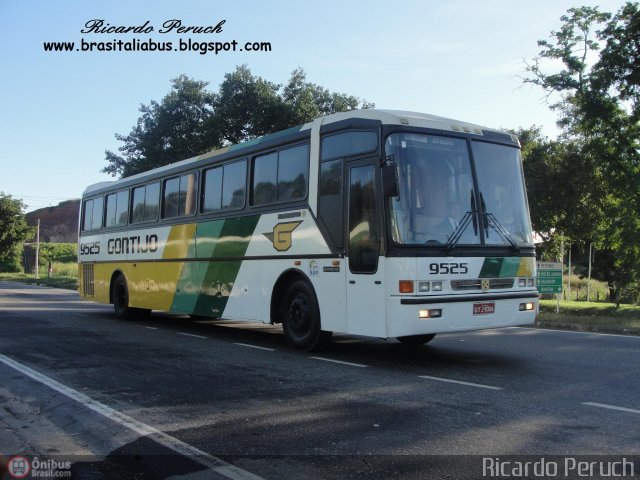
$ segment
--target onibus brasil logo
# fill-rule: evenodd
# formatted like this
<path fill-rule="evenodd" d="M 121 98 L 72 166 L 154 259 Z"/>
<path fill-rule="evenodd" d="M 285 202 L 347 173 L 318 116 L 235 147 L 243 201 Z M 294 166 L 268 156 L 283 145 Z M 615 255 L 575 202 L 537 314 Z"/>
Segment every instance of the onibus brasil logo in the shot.
<path fill-rule="evenodd" d="M 7 462 L 7 471 L 12 478 L 21 479 L 27 478 L 30 473 L 33 478 L 39 477 L 42 478 L 71 478 L 71 462 L 67 461 L 58 461 L 51 459 L 42 460 L 35 456 L 31 461 L 23 456 L 14 456 Z"/>

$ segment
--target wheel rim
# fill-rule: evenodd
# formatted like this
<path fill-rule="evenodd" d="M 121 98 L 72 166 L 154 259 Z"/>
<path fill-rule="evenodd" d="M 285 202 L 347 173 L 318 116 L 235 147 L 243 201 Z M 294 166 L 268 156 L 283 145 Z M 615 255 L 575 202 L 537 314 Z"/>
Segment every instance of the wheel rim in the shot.
<path fill-rule="evenodd" d="M 308 333 L 311 326 L 312 315 L 308 299 L 304 294 L 298 292 L 292 299 L 289 305 L 289 323 L 293 333 L 299 336 L 303 336 Z"/>

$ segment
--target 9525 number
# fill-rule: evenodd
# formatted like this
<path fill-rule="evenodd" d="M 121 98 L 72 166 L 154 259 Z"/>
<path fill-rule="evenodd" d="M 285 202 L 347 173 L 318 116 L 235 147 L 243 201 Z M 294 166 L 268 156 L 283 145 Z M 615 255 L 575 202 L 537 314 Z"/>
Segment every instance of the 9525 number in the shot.
<path fill-rule="evenodd" d="M 468 263 L 446 262 L 442 262 L 438 263 L 431 263 L 429 266 L 429 273 L 433 275 L 445 275 L 450 274 L 454 275 L 459 274 L 467 274 L 469 270 L 468 269 Z"/>

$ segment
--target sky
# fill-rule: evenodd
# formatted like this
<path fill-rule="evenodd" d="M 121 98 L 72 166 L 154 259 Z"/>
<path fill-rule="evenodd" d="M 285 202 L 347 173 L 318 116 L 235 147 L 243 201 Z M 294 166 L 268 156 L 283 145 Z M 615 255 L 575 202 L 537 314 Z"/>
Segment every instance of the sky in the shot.
<path fill-rule="evenodd" d="M 246 64 L 254 74 L 276 83 L 285 84 L 295 68 L 303 67 L 309 81 L 336 92 L 351 94 L 376 104 L 376 108 L 407 110 L 439 115 L 495 128 L 541 127 L 545 136 L 557 136 L 556 119 L 540 89 L 521 82 L 526 73 L 525 61 L 530 61 L 540 52 L 537 42 L 561 27 L 560 17 L 570 8 L 583 5 L 598 6 L 601 11 L 616 12 L 624 1 L 554 0 L 521 1 L 517 0 L 401 0 L 325 0 L 321 2 L 240 0 L 140 0 L 88 2 L 84 0 L 0 0 L 0 192 L 25 201 L 27 212 L 81 196 L 87 185 L 115 178 L 100 172 L 106 165 L 105 150 L 116 151 L 123 143 L 116 140 L 115 133 L 128 135 L 140 115 L 139 105 L 161 100 L 170 90 L 170 80 L 182 74 L 209 82 L 211 90 L 217 90 L 225 75 Z M 149 52 L 105 51 L 45 52 L 43 42 L 74 42 L 77 48 L 82 41 L 110 43 L 119 41 L 189 42 L 270 42 L 271 52 L 232 51 L 202 54 L 196 51 Z M 103 20 L 103 27 L 154 27 L 150 33 L 86 32 L 96 20 Z M 161 32 L 166 21 L 179 20 L 181 27 L 215 27 L 221 23 L 217 33 Z"/>

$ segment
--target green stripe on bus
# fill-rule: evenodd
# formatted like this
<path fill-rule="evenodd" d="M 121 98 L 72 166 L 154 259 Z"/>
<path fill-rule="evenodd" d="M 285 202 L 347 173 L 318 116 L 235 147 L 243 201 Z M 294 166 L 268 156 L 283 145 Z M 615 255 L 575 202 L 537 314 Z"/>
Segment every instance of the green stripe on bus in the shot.
<path fill-rule="evenodd" d="M 240 268 L 242 260 L 220 261 L 226 257 L 241 257 L 245 254 L 258 221 L 259 215 L 254 216 L 212 221 L 198 224 L 196 230 L 196 251 L 198 259 L 207 258 L 213 258 L 217 261 L 207 261 L 185 262 L 178 283 L 172 306 L 172 311 L 214 316 L 221 316 Z"/>
<path fill-rule="evenodd" d="M 511 257 L 503 259 L 502 265 L 499 276 L 502 277 L 513 277 L 517 276 L 517 274 L 520 264 L 521 259 L 517 257 Z"/>
<path fill-rule="evenodd" d="M 518 257 L 487 257 L 485 259 L 480 272 L 479 278 L 491 278 L 512 277 L 516 276 L 522 259 Z"/>
<path fill-rule="evenodd" d="M 200 293 L 194 309 L 194 314 L 222 316 L 242 262 L 241 260 L 232 260 L 230 261 L 217 261 L 209 262 Z M 226 257 L 243 257 L 245 254 L 259 219 L 259 215 L 245 217 L 226 219 L 220 233 L 218 240 L 213 248 L 212 257 L 218 259 Z"/>

